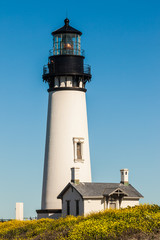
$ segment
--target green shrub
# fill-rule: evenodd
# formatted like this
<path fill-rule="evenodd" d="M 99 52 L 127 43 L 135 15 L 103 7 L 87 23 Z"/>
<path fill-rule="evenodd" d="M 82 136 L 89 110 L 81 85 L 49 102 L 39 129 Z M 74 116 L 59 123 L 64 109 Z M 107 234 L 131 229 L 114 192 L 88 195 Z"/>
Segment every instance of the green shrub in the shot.
<path fill-rule="evenodd" d="M 138 239 L 146 239 L 150 239 L 146 237 L 146 236 L 159 234 L 160 226 L 160 207 L 157 205 L 143 205 L 117 210 L 106 210 L 102 212 L 97 213 L 93 213 L 85 217 L 80 217 L 68 216 L 65 218 L 61 218 L 57 220 L 47 219 L 36 220 L 26 221 L 17 221 L 15 220 L 7 222 L 0 223 L 0 240 L 7 239 L 22 240 L 26 239 L 43 240 L 45 239 L 50 240 L 93 240 L 104 239 L 108 240 L 129 239 L 129 236 L 138 234 L 142 237 Z"/>

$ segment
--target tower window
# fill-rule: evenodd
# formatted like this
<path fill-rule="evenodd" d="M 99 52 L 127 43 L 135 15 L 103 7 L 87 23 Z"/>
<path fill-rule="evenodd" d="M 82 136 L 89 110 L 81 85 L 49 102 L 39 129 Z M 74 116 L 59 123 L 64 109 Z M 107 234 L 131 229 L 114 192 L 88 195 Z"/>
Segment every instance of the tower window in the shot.
<path fill-rule="evenodd" d="M 70 201 L 68 200 L 66 201 L 67 205 L 67 215 L 70 215 Z"/>
<path fill-rule="evenodd" d="M 79 214 L 79 200 L 76 200 L 76 216 L 80 215 Z"/>
<path fill-rule="evenodd" d="M 60 87 L 60 77 L 58 77 L 58 87 Z"/>
<path fill-rule="evenodd" d="M 74 87 L 79 87 L 79 85 L 78 81 L 74 81 Z"/>
<path fill-rule="evenodd" d="M 73 138 L 74 155 L 74 161 L 77 162 L 81 162 L 85 161 L 83 159 L 83 151 L 84 139 L 82 138 Z"/>
<path fill-rule="evenodd" d="M 77 144 L 77 159 L 82 159 L 81 147 L 81 143 L 79 141 Z"/>
<path fill-rule="evenodd" d="M 67 77 L 65 77 L 65 87 L 67 87 Z"/>
<path fill-rule="evenodd" d="M 125 175 L 127 175 L 127 172 L 125 172 Z"/>

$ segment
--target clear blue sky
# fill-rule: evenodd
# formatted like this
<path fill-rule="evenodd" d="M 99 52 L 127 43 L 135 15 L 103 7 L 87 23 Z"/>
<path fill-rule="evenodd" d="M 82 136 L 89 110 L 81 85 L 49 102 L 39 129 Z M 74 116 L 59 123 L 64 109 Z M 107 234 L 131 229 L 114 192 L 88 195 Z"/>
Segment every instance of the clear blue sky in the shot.
<path fill-rule="evenodd" d="M 50 33 L 59 27 L 63 26 L 67 11 L 72 26 L 83 32 L 82 39 L 82 46 L 85 50 L 86 56 L 86 62 L 92 66 L 92 82 L 87 85 L 87 100 L 89 131 L 93 181 L 102 182 L 120 182 L 120 168 L 126 168 L 130 170 L 129 177 L 130 183 L 140 191 L 146 197 L 140 202 L 155 203 L 160 204 L 160 193 L 159 189 L 160 179 L 160 56 L 160 0 L 131 0 L 77 1 L 25 0 L 8 0 L 0 2 L 0 28 L 1 32 L 0 43 L 0 137 L 0 190 L 1 194 L 0 201 L 0 218 L 15 218 L 15 203 L 19 201 L 24 202 L 24 217 L 36 216 L 35 210 L 40 208 L 43 168 L 48 98 L 47 85 L 42 82 L 42 66 L 47 63 L 48 52 L 52 47 L 52 37 Z"/>

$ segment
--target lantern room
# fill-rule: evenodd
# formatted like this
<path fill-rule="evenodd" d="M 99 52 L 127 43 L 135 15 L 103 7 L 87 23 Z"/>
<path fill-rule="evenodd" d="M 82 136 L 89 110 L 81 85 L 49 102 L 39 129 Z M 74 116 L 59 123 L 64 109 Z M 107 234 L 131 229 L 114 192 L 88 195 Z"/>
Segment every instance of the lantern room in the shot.
<path fill-rule="evenodd" d="M 81 55 L 81 48 L 80 35 L 76 34 L 71 34 L 65 33 L 67 34 L 62 33 L 64 34 L 58 34 L 53 37 L 53 55 Z"/>
<path fill-rule="evenodd" d="M 67 18 L 64 20 L 65 24 L 62 28 L 61 28 L 53 32 L 52 31 L 53 39 L 53 55 L 80 55 L 82 54 L 81 49 L 81 37 L 82 33 L 69 25 L 69 21 Z"/>
<path fill-rule="evenodd" d="M 78 30 L 74 28 L 69 25 L 69 20 L 66 18 L 64 21 L 65 25 L 52 33 L 53 37 L 53 47 L 50 51 L 48 60 L 48 64 L 44 66 L 43 71 L 43 80 L 49 83 L 49 91 L 51 91 L 65 85 L 65 90 L 68 86 L 67 82 L 66 84 L 61 84 L 61 79 L 65 78 L 66 83 L 70 77 L 72 80 L 70 86 L 79 88 L 83 88 L 85 91 L 85 85 L 87 81 L 90 81 L 91 77 L 91 70 L 90 66 L 84 63 L 84 52 L 81 48 L 81 37 L 82 33 Z M 57 81 L 59 82 L 57 85 Z"/>

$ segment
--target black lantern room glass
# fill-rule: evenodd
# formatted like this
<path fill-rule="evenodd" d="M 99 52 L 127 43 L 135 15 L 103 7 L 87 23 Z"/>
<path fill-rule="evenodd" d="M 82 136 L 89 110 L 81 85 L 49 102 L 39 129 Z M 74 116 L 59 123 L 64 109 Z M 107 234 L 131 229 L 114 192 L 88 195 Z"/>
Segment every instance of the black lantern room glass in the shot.
<path fill-rule="evenodd" d="M 60 34 L 55 34 L 53 38 L 53 55 L 81 55 L 81 38 L 79 34 L 71 33 L 64 33 Z"/>

